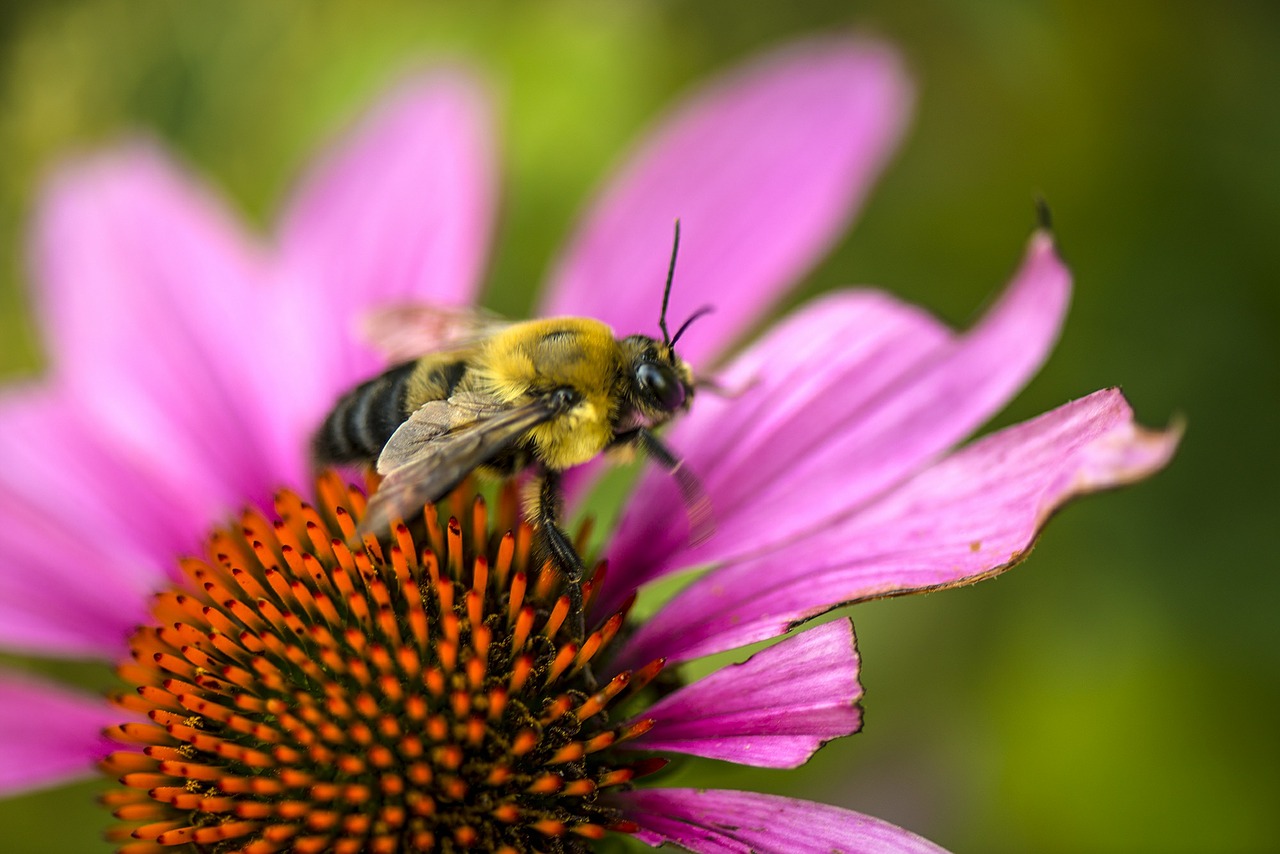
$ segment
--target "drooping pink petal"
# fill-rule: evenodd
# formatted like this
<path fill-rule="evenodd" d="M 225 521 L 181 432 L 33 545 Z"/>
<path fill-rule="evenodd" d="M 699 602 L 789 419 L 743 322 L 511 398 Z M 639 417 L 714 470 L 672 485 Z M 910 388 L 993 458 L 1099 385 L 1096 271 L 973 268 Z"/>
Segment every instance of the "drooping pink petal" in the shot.
<path fill-rule="evenodd" d="M 121 721 L 121 713 L 109 707 L 99 698 L 82 695 L 16 675 L 0 673 L 0 797 L 54 785 L 95 774 L 94 763 L 116 748 L 100 734 L 104 727 Z"/>
<path fill-rule="evenodd" d="M 624 745 L 639 749 L 683 753 L 761 767 L 792 768 L 804 764 L 825 742 L 860 730 L 862 686 L 858 682 L 859 662 L 852 622 L 839 619 L 790 638 L 756 654 L 743 663 L 726 667 L 669 695 L 640 715 L 657 721 L 652 731 Z"/>
<path fill-rule="evenodd" d="M 694 94 L 650 136 L 588 212 L 551 279 L 540 313 L 595 316 L 612 325 L 619 334 L 657 334 L 657 321 L 675 219 L 682 220 L 683 236 L 669 314 L 671 332 L 698 306 L 714 303 L 717 312 L 697 322 L 679 346 L 682 357 L 703 365 L 752 324 L 783 293 L 801 278 L 844 230 L 899 139 L 910 109 L 911 89 L 895 51 L 880 43 L 842 38 L 804 40 L 747 65 Z"/>
<path fill-rule="evenodd" d="M 362 314 L 371 307 L 404 301 L 463 306 L 475 300 L 490 233 L 494 192 L 494 170 L 487 102 L 477 83 L 461 70 L 436 70 L 410 78 L 385 97 L 353 132 L 346 136 L 302 184 L 283 221 L 281 232 L 282 273 L 291 311 L 300 321 L 292 332 L 305 338 L 319 337 L 326 342 L 312 373 L 342 387 L 377 371 L 380 359 L 355 335 Z"/>
<path fill-rule="evenodd" d="M 1131 409 L 1118 390 L 1104 390 L 978 441 L 935 464 L 857 514 L 767 554 L 710 572 L 679 593 L 661 612 L 641 627 L 621 654 L 618 668 L 631 667 L 658 657 L 685 660 L 776 636 L 838 604 L 966 584 L 995 575 L 1024 559 L 1041 527 L 1055 510 L 1074 497 L 1138 480 L 1164 467 L 1178 445 L 1177 431 L 1154 432 L 1135 426 Z"/>
<path fill-rule="evenodd" d="M 1022 265 L 1002 298 L 972 330 L 958 337 L 918 310 L 874 293 L 850 292 L 821 299 L 780 324 L 765 339 L 748 349 L 724 374 L 726 387 L 743 390 L 738 398 L 725 400 L 702 394 L 670 434 L 669 443 L 704 483 L 716 518 L 717 535 L 699 548 L 690 548 L 684 527 L 671 524 L 671 508 L 680 501 L 669 476 L 655 469 L 644 477 L 610 549 L 609 606 L 640 584 L 683 566 L 736 561 L 856 511 L 964 438 L 1002 406 L 1042 364 L 1060 330 L 1070 291 L 1070 275 L 1057 257 L 1048 234 L 1035 234 Z"/>
<path fill-rule="evenodd" d="M 819 803 L 747 791 L 654 788 L 621 793 L 610 797 L 627 818 L 640 826 L 636 836 L 654 848 L 667 842 L 700 854 L 883 854 L 945 854 L 945 850 L 910 832 L 871 816 Z"/>
<path fill-rule="evenodd" d="M 145 616 L 147 595 L 161 583 L 177 555 L 196 550 L 209 520 L 199 517 L 181 496 L 146 478 L 143 465 L 104 443 L 74 397 L 56 388 L 9 390 L 0 400 L 0 514 L 6 521 L 0 528 L 0 645 L 37 653 L 115 658 L 123 649 L 128 632 Z"/>
<path fill-rule="evenodd" d="M 156 149 L 141 143 L 64 167 L 51 181 L 38 210 L 33 238 L 33 276 L 40 286 L 37 296 L 56 373 L 100 435 L 124 449 L 148 477 L 177 486 L 207 512 L 265 497 L 266 483 L 278 483 L 301 472 L 301 453 L 285 456 L 274 445 L 287 403 L 273 403 L 283 392 L 268 387 L 259 367 L 274 346 L 261 326 L 263 267 L 222 206 Z"/>

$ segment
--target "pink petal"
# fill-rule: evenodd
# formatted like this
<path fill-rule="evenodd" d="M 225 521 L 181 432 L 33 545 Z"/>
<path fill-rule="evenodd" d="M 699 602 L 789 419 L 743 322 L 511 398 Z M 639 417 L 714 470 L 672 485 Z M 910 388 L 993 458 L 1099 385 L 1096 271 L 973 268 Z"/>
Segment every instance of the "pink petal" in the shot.
<path fill-rule="evenodd" d="M 0 797 L 63 783 L 95 773 L 94 764 L 117 747 L 101 735 L 102 728 L 121 721 L 121 713 L 108 707 L 100 698 L 74 693 L 24 677 L 0 673 Z"/>
<path fill-rule="evenodd" d="M 265 498 L 266 485 L 301 470 L 301 453 L 285 458 L 272 441 L 280 432 L 280 413 L 287 409 L 287 391 L 269 388 L 258 366 L 273 346 L 262 325 L 262 268 L 218 202 L 155 149 L 141 144 L 64 167 L 50 184 L 38 212 L 33 240 L 35 277 L 42 287 L 38 294 L 56 371 L 101 435 L 123 448 L 150 479 L 175 485 L 207 514 L 252 498 Z"/>
<path fill-rule="evenodd" d="M 354 335 L 361 315 L 372 306 L 409 301 L 449 304 L 473 303 L 485 258 L 492 218 L 494 181 L 487 102 L 479 87 L 467 74 L 457 70 L 438 70 L 408 79 L 382 100 L 355 130 L 346 136 L 306 179 L 284 218 L 281 233 L 284 283 L 298 323 L 293 334 L 326 341 L 313 372 L 345 384 L 376 371 L 380 361 Z"/>
<path fill-rule="evenodd" d="M 33 652 L 113 658 L 122 651 L 127 634 L 146 614 L 146 595 L 164 581 L 176 555 L 196 549 L 204 533 L 203 519 L 190 517 L 181 499 L 148 479 L 143 468 L 104 444 L 72 396 L 47 389 L 18 389 L 0 397 L 0 514 L 6 521 L 0 528 L 0 644 Z"/>
<path fill-rule="evenodd" d="M 843 232 L 902 134 L 912 97 L 899 57 L 888 46 L 867 40 L 815 39 L 796 43 L 750 63 L 693 95 L 654 131 L 591 208 L 554 273 L 541 313 L 598 316 L 622 334 L 655 334 L 675 219 L 682 220 L 683 237 L 669 315 L 672 332 L 699 305 L 714 303 L 717 312 L 697 323 L 680 345 L 683 357 L 700 364 L 729 344 L 805 274 Z"/>
<path fill-rule="evenodd" d="M 611 580 L 606 608 L 636 586 L 685 565 L 732 562 L 796 538 L 859 509 L 952 446 L 990 417 L 1042 364 L 1058 334 L 1066 310 L 1071 280 L 1046 233 L 1033 236 L 1025 260 L 1004 295 L 976 327 L 958 338 L 918 310 L 874 293 L 852 292 L 831 296 L 790 317 L 725 371 L 724 382 L 730 389 L 746 389 L 738 399 L 720 400 L 704 394 L 671 433 L 668 442 L 703 481 L 716 516 L 717 536 L 700 548 L 690 549 L 685 528 L 670 523 L 679 500 L 670 478 L 660 471 L 650 471 L 633 497 L 610 551 Z"/>
<path fill-rule="evenodd" d="M 1151 432 L 1134 425 L 1131 409 L 1118 390 L 1104 390 L 981 440 L 942 460 L 857 514 L 773 552 L 708 573 L 676 596 L 659 614 L 642 626 L 619 657 L 618 668 L 631 667 L 661 656 L 680 661 L 774 637 L 839 604 L 967 584 L 996 575 L 1023 560 L 1049 515 L 1073 497 L 1139 480 L 1164 467 L 1178 445 L 1178 431 Z"/>
<path fill-rule="evenodd" d="M 654 847 L 670 842 L 698 854 L 753 854 L 767 852 L 796 854 L 945 854 L 944 850 L 921 837 L 876 818 L 824 804 L 752 792 L 721 790 L 676 789 L 643 789 L 613 795 L 610 800 L 622 809 L 625 817 L 641 827 L 635 836 Z"/>
<path fill-rule="evenodd" d="M 792 768 L 804 764 L 825 742 L 860 730 L 862 688 L 858 681 L 859 662 L 852 622 L 839 619 L 780 642 L 745 661 L 720 670 L 669 695 L 640 716 L 656 720 L 656 726 L 645 735 L 625 745 L 639 749 L 684 753 L 761 767 Z"/>

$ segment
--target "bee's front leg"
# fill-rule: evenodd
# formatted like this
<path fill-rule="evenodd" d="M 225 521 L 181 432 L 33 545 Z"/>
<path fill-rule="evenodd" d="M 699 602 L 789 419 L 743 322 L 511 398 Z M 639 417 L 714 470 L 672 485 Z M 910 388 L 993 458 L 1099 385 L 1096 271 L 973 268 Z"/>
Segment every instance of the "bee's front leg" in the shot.
<path fill-rule="evenodd" d="M 613 445 L 627 444 L 636 447 L 666 470 L 675 479 L 685 505 L 690 527 L 690 542 L 695 545 L 705 542 L 714 532 L 710 501 L 698 479 L 671 450 L 649 429 L 640 427 L 615 435 Z"/>

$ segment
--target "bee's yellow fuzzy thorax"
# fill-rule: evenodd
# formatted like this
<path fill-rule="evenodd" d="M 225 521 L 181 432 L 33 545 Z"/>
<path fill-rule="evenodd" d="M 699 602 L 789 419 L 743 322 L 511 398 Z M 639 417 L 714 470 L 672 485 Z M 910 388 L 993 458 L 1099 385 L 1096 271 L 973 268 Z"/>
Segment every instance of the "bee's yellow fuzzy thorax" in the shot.
<path fill-rule="evenodd" d="M 577 391 L 583 401 L 567 414 L 530 431 L 540 458 L 554 471 L 585 463 L 599 454 L 612 441 L 617 377 L 622 366 L 620 348 L 612 330 L 602 322 L 586 318 L 554 318 L 518 323 L 486 342 L 479 373 L 486 391 L 513 405 L 555 388 L 568 387 Z"/>

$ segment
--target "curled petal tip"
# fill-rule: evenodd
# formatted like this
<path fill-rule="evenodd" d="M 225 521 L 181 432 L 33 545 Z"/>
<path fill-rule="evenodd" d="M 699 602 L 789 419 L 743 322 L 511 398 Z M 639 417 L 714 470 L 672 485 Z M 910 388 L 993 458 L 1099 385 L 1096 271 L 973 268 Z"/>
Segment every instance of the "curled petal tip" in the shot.
<path fill-rule="evenodd" d="M 1168 465 L 1175 454 L 1185 430 L 1185 419 L 1181 416 L 1174 417 L 1168 426 L 1162 429 L 1145 427 L 1133 421 L 1131 409 L 1119 388 L 1113 388 L 1097 394 L 1111 396 L 1118 407 L 1122 407 L 1129 416 L 1108 435 L 1099 438 L 1092 447 L 1092 460 L 1078 471 L 1073 496 L 1124 486 L 1149 477 Z"/>
<path fill-rule="evenodd" d="M 1037 231 L 1052 235 L 1053 229 L 1052 212 L 1046 199 L 1042 196 L 1037 196 L 1035 200 L 1035 209 L 1037 225 Z"/>

